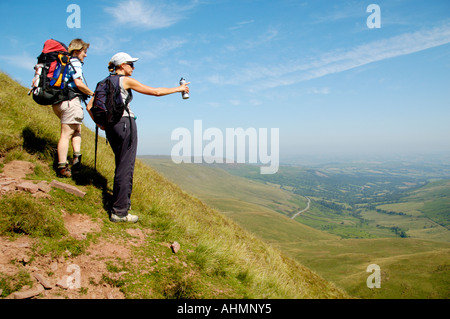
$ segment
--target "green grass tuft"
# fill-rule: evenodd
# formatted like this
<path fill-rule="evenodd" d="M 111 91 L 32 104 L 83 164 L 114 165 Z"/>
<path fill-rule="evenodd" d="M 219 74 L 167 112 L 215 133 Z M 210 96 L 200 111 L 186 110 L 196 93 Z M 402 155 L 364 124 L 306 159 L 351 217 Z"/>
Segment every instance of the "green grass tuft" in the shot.
<path fill-rule="evenodd" d="M 19 194 L 17 195 L 7 196 L 2 198 L 0 202 L 0 232 L 4 234 L 8 234 L 12 235 L 17 234 L 22 234 L 29 235 L 33 237 L 43 237 L 60 238 L 66 234 L 66 230 L 60 214 L 55 213 L 52 209 L 43 205 L 29 196 Z"/>

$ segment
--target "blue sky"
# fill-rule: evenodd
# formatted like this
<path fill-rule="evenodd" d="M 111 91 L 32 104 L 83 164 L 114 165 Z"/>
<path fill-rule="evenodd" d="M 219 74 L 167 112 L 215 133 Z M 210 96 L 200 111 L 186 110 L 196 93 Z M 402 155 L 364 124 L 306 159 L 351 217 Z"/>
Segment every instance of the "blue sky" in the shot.
<path fill-rule="evenodd" d="M 46 39 L 54 38 L 68 44 L 73 38 L 80 37 L 91 44 L 84 66 L 84 73 L 90 88 L 109 74 L 106 69 L 110 57 L 121 50 L 139 58 L 133 77 L 153 87 L 176 87 L 181 76 L 191 82 L 190 100 L 183 100 L 179 94 L 159 98 L 136 94 L 131 106 L 138 117 L 139 144 L 138 154 L 169 155 L 176 142 L 171 140 L 171 132 L 181 126 L 193 131 L 194 120 L 202 120 L 204 129 L 214 127 L 224 131 L 228 128 L 279 128 L 281 162 L 297 157 L 321 155 L 326 156 L 345 155 L 356 158 L 384 155 L 413 155 L 450 154 L 450 0 L 333 1 L 301 0 L 212 0 L 162 1 L 132 0 L 98 1 L 10 1 L 0 0 L 0 9 L 3 14 L 0 22 L 2 50 L 0 54 L 0 69 L 28 87 L 33 75 L 33 67 Z M 381 28 L 368 28 L 367 19 L 372 13 L 365 11 L 371 3 L 380 7 Z M 70 3 L 80 6 L 81 28 L 69 28 L 66 21 L 73 12 L 66 12 Z M 86 112 L 86 126 L 93 128 L 93 124 Z"/>

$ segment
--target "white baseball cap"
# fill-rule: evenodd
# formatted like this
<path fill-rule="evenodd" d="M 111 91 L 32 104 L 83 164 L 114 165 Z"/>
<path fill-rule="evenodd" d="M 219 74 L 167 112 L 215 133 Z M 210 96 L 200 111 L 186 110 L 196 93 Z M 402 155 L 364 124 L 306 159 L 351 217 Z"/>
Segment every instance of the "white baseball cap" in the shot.
<path fill-rule="evenodd" d="M 118 66 L 124 63 L 131 62 L 135 62 L 139 59 L 137 58 L 133 58 L 128 54 L 124 52 L 120 52 L 118 53 L 117 53 L 111 58 L 110 63 L 115 64 L 113 65 Z"/>

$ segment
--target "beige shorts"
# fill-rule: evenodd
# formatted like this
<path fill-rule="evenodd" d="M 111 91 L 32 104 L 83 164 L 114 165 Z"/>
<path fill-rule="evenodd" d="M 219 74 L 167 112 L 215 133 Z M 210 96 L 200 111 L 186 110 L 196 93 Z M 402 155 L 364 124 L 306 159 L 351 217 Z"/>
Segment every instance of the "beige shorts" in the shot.
<path fill-rule="evenodd" d="M 55 114 L 61 119 L 61 124 L 82 124 L 84 117 L 84 113 L 80 98 L 76 97 L 69 101 L 64 101 L 58 104 L 53 105 L 53 109 Z"/>

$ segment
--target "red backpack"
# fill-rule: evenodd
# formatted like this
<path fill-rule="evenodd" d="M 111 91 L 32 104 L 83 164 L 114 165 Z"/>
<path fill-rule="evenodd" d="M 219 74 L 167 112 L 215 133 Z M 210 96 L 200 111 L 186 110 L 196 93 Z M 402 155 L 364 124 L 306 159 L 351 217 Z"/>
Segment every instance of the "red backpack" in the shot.
<path fill-rule="evenodd" d="M 71 94 L 67 82 L 64 81 L 69 68 L 71 58 L 68 52 L 67 46 L 63 43 L 50 38 L 44 44 L 43 50 L 37 59 L 37 63 L 34 68 L 35 72 L 31 88 L 28 94 L 29 96 L 32 92 L 34 101 L 39 104 L 44 105 L 51 105 L 59 103 L 63 101 L 71 99 Z"/>

